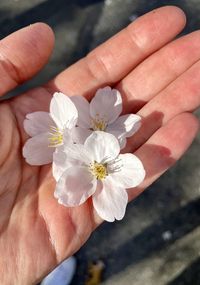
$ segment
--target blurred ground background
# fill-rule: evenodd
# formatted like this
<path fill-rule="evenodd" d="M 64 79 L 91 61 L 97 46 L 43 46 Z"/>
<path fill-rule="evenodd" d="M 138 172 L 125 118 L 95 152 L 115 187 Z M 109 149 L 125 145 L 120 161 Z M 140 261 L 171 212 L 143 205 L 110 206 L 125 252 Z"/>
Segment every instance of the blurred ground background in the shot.
<path fill-rule="evenodd" d="M 123 221 L 110 224 L 106 223 L 99 228 L 77 254 L 78 266 L 72 285 L 80 285 L 85 284 L 88 263 L 102 259 L 105 264 L 102 285 L 200 285 L 200 174 L 200 137 L 198 137 L 184 158 L 170 171 L 163 176 L 143 194 L 128 206 L 127 214 Z M 56 42 L 55 51 L 47 67 L 33 80 L 20 89 L 25 89 L 44 82 L 75 61 L 99 44 L 124 27 L 137 17 L 154 8 L 166 5 L 176 5 L 182 8 L 187 13 L 188 23 L 184 33 L 200 28 L 200 0 L 163 1 L 137 0 L 92 0 L 0 0 L 0 34 L 1 38 L 22 27 L 37 21 L 47 22 L 53 29 L 56 35 Z"/>

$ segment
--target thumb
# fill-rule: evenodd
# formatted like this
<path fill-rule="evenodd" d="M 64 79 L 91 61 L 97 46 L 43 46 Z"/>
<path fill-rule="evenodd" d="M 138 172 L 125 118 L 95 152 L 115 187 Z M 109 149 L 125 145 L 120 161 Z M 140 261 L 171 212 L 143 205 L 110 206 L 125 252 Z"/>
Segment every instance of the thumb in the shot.
<path fill-rule="evenodd" d="M 0 89 L 0 96 L 11 90 L 20 84 L 34 76 L 47 62 L 52 52 L 54 44 L 54 36 L 53 32 L 49 26 L 43 23 L 36 23 L 13 33 L 0 41 L 0 76 L 1 80 Z"/>

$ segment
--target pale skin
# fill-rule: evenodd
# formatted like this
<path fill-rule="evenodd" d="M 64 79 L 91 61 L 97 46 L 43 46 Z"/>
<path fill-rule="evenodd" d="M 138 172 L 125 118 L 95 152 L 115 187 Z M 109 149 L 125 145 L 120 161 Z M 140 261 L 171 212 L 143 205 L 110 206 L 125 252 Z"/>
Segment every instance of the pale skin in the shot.
<path fill-rule="evenodd" d="M 51 175 L 51 166 L 35 167 L 26 164 L 21 154 L 22 146 L 28 137 L 23 131 L 23 121 L 26 114 L 40 110 L 47 111 L 53 92 L 60 91 L 69 95 L 81 95 L 90 98 L 99 87 L 110 85 L 120 90 L 124 99 L 124 113 L 135 112 L 143 117 L 143 125 L 140 131 L 129 141 L 127 149 L 137 155 L 142 161 L 147 173 L 146 179 L 139 188 L 129 190 L 130 201 L 143 191 L 182 156 L 191 144 L 199 129 L 199 122 L 192 112 L 200 106 L 200 31 L 174 40 L 185 24 L 185 17 L 182 11 L 175 7 L 166 7 L 151 12 L 138 19 L 121 32 L 93 51 L 86 57 L 64 71 L 44 86 L 30 91 L 14 99 L 2 101 L 0 105 L 0 254 L 0 283 L 6 285 L 35 284 L 64 259 L 75 253 L 86 241 L 94 229 L 102 222 L 93 209 L 91 199 L 79 207 L 67 208 L 58 204 L 53 195 L 55 183 Z M 54 34 L 46 24 L 38 23 L 16 32 L 1 41 L 0 48 L 0 94 L 3 95 L 38 72 L 47 61 L 52 51 L 54 43 Z"/>

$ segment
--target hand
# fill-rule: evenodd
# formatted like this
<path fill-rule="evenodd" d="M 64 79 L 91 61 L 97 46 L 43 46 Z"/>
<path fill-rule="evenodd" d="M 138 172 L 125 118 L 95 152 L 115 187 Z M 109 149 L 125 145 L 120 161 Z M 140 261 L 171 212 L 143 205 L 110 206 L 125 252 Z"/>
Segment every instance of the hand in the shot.
<path fill-rule="evenodd" d="M 16 284 L 35 284 L 61 261 L 78 250 L 88 238 L 93 230 L 102 222 L 93 209 L 90 199 L 80 207 L 68 208 L 59 205 L 53 195 L 55 183 L 51 175 L 50 166 L 34 167 L 26 164 L 21 154 L 22 147 L 27 137 L 23 129 L 23 121 L 26 114 L 36 111 L 47 111 L 53 92 L 58 90 L 69 95 L 79 94 L 90 98 L 97 88 L 108 85 L 115 86 L 124 96 L 124 112 L 136 112 L 143 117 L 143 123 L 141 128 L 135 136 L 129 141 L 128 150 L 134 152 L 142 161 L 147 173 L 146 179 L 140 187 L 129 191 L 130 200 L 134 198 L 176 162 L 185 152 L 193 140 L 199 128 L 198 120 L 190 113 L 200 105 L 200 90 L 200 32 L 198 31 L 173 41 L 171 40 L 183 29 L 185 22 L 185 16 L 180 9 L 173 7 L 165 7 L 149 13 L 138 19 L 114 37 L 93 51 L 89 55 L 67 69 L 60 74 L 45 86 L 28 91 L 27 93 L 12 99 L 2 101 L 0 105 L 0 255 L 0 283 L 5 285 Z M 54 37 L 49 27 L 44 24 L 35 24 L 11 35 L 1 41 L 0 50 L 0 73 L 1 77 L 0 94 L 2 95 L 33 76 L 47 61 L 53 47 Z"/>

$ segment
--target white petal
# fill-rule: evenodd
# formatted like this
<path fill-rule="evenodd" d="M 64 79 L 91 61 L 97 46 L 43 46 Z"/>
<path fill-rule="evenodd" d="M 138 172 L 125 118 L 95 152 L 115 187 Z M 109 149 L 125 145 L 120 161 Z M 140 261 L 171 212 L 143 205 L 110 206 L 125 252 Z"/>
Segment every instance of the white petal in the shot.
<path fill-rule="evenodd" d="M 144 179 L 145 177 L 145 171 L 142 163 L 139 159 L 139 158 L 132 154 L 128 153 L 126 154 L 120 154 L 118 158 L 121 160 L 122 167 L 121 170 L 112 174 L 111 175 L 116 184 L 116 185 L 120 185 L 125 188 L 130 188 L 138 186 Z"/>
<path fill-rule="evenodd" d="M 63 135 L 63 146 L 66 147 L 72 144 L 73 144 L 73 138 L 72 140 L 71 130 L 65 129 Z"/>
<path fill-rule="evenodd" d="M 68 157 L 71 161 L 75 161 L 76 165 L 79 161 L 79 164 L 83 165 L 87 165 L 88 166 L 94 159 L 92 153 L 85 148 L 84 145 L 78 144 L 73 144 L 75 145 L 70 145 L 70 146 L 65 148 L 65 151 Z"/>
<path fill-rule="evenodd" d="M 52 147 L 48 147 L 49 141 L 48 142 L 49 134 L 47 133 L 42 133 L 27 140 L 22 150 L 24 158 L 27 160 L 25 161 L 31 165 L 43 165 L 51 163 L 53 158 L 53 153 L 55 150 L 56 149 Z"/>
<path fill-rule="evenodd" d="M 87 139 L 84 144 L 86 148 L 92 155 L 96 161 L 100 163 L 101 162 L 106 159 L 108 161 L 109 161 L 117 157 L 120 151 L 120 147 L 118 142 L 116 138 L 111 134 L 99 131 L 96 131 L 91 134 Z"/>
<path fill-rule="evenodd" d="M 141 117 L 137 115 L 131 114 L 127 115 L 123 115 L 119 117 L 116 121 L 111 124 L 107 126 L 106 131 L 113 134 L 119 140 L 123 137 L 129 137 L 133 135 L 139 129 L 141 125 Z"/>
<path fill-rule="evenodd" d="M 125 137 L 121 137 L 118 141 L 119 141 L 120 147 L 121 150 L 126 147 L 127 139 Z"/>
<path fill-rule="evenodd" d="M 59 92 L 54 93 L 54 94 L 50 104 L 50 114 L 53 119 L 57 125 L 60 129 L 68 128 L 70 129 L 76 125 L 78 117 L 78 113 L 76 108 L 74 104 L 70 99 L 69 97 L 68 97 L 64 94 L 60 92 Z"/>
<path fill-rule="evenodd" d="M 78 118 L 77 125 L 84 128 L 90 128 L 90 125 L 91 123 L 89 102 L 82 96 L 72 96 L 70 98 L 76 107 L 78 112 Z"/>
<path fill-rule="evenodd" d="M 93 158 L 90 153 L 86 150 L 84 146 L 82 145 L 75 144 L 75 145 L 62 146 L 58 147 L 54 153 L 53 158 L 53 175 L 57 182 L 61 176 L 64 172 L 67 169 L 71 167 L 76 167 L 76 166 L 80 167 L 85 166 L 89 166 L 90 164 L 93 160 Z"/>
<path fill-rule="evenodd" d="M 73 142 L 80 144 L 84 144 L 84 143 L 88 137 L 92 134 L 93 131 L 85 128 L 79 127 L 75 127 L 71 129 L 71 133 Z"/>
<path fill-rule="evenodd" d="M 71 167 L 71 164 L 68 162 L 66 153 L 62 150 L 62 147 L 58 147 L 54 153 L 53 154 L 53 160 L 52 169 L 53 177 L 54 177 L 56 181 L 58 181 L 64 172 L 67 168 Z"/>
<path fill-rule="evenodd" d="M 56 186 L 56 189 L 54 195 L 58 200 L 59 203 L 69 207 L 72 206 L 77 206 L 82 204 L 83 203 L 95 192 L 96 188 L 96 179 L 94 179 L 92 175 L 87 168 L 83 167 L 79 167 L 75 166 L 70 168 L 65 171 L 59 180 Z"/>
<path fill-rule="evenodd" d="M 111 123 L 115 121 L 118 118 L 122 111 L 122 100 L 121 95 L 119 91 L 115 89 L 111 89 L 110 87 L 106 87 L 98 90 L 95 95 L 90 104 L 90 114 L 92 118 L 94 118 L 99 115 L 99 118 L 104 119 L 107 123 Z"/>
<path fill-rule="evenodd" d="M 49 113 L 45 112 L 34 112 L 26 115 L 26 119 L 24 121 L 24 127 L 25 131 L 28 135 L 32 137 L 42 133 L 48 132 L 51 129 L 49 128 L 56 125 L 50 116 Z"/>
<path fill-rule="evenodd" d="M 105 220 L 109 222 L 113 222 L 115 219 L 120 220 L 124 217 L 126 208 L 128 201 L 128 196 L 126 190 L 113 184 L 111 179 L 107 178 L 103 181 L 103 187 L 98 187 L 97 191 L 94 193 L 93 198 L 93 204 L 95 209 L 100 217 Z"/>

